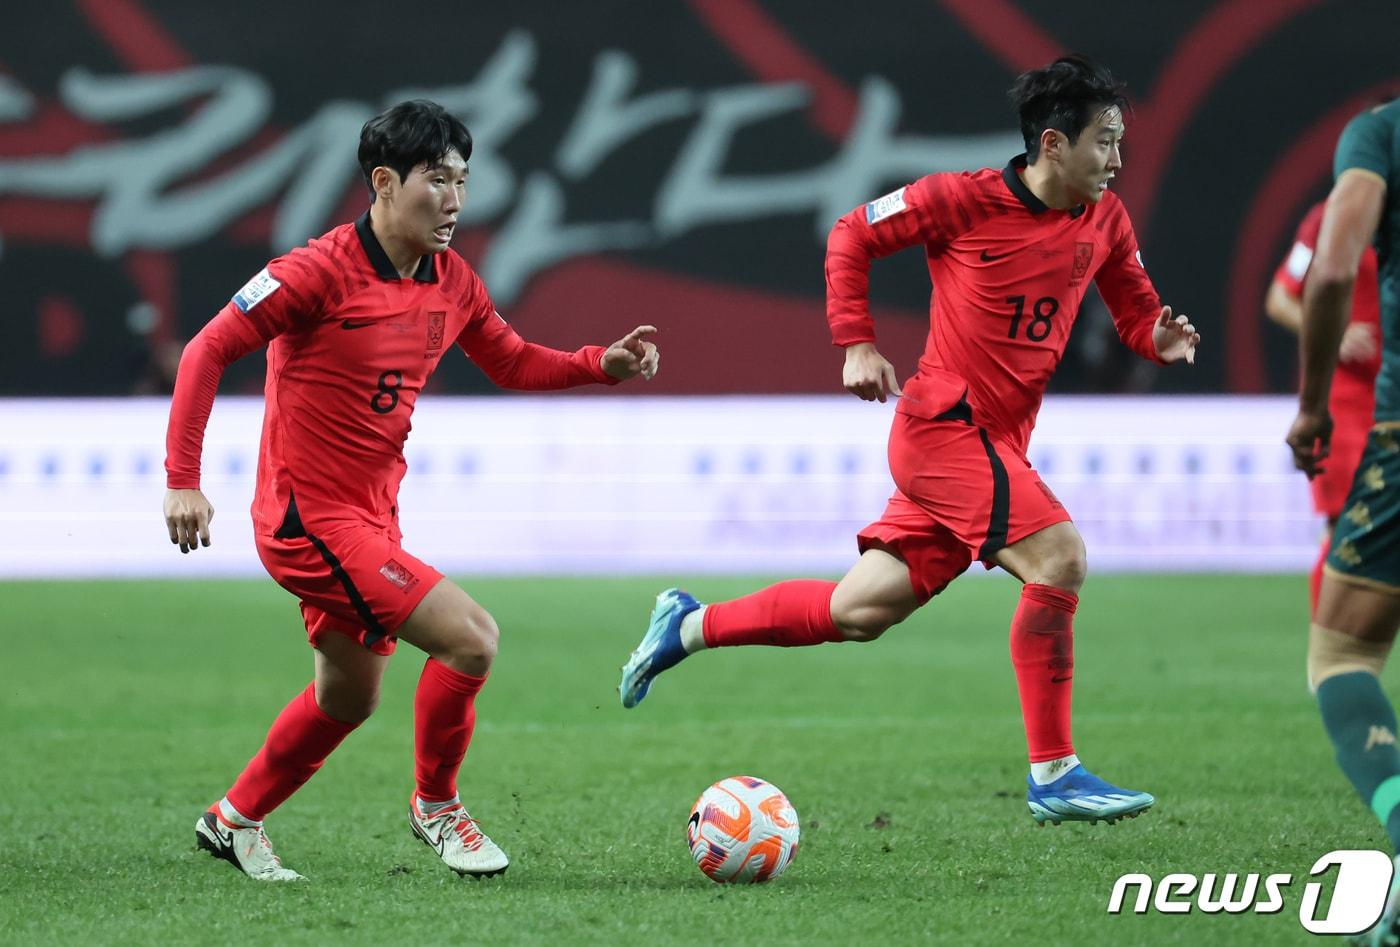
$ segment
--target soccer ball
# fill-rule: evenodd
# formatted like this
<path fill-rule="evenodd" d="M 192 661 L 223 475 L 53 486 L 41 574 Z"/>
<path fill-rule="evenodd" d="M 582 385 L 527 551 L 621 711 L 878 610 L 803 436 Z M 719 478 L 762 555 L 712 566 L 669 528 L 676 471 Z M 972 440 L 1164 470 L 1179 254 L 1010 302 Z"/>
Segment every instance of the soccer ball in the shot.
<path fill-rule="evenodd" d="M 799 826 L 796 812 L 782 791 L 764 780 L 747 776 L 735 776 L 718 781 L 703 792 L 692 809 L 687 826 L 687 839 L 696 864 L 706 876 L 717 883 L 758 883 L 778 878 L 792 862 L 799 845 Z"/>

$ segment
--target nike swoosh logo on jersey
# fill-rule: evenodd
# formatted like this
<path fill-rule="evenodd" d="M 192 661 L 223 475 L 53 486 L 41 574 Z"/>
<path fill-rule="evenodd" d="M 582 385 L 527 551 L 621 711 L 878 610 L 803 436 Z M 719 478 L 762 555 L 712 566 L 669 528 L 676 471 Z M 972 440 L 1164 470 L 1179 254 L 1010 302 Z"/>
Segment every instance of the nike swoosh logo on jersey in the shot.
<path fill-rule="evenodd" d="M 1010 255 L 1015 251 L 1011 251 L 996 255 L 989 254 L 987 250 L 984 249 L 980 255 L 980 259 L 984 262 L 991 262 L 1002 259 Z"/>
<path fill-rule="evenodd" d="M 373 321 L 356 322 L 352 320 L 346 320 L 341 323 L 341 328 L 347 330 L 360 329 L 373 325 Z"/>

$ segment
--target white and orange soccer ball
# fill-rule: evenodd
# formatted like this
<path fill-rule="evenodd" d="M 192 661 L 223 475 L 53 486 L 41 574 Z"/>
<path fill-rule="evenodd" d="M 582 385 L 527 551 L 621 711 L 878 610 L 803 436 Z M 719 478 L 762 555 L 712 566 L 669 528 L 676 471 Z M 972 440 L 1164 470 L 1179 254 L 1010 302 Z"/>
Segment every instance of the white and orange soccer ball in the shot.
<path fill-rule="evenodd" d="M 718 883 L 759 883 L 778 878 L 792 862 L 799 845 L 799 822 L 794 808 L 781 790 L 764 780 L 747 776 L 733 776 L 715 783 L 703 792 L 693 807 L 687 826 L 687 839 L 696 864 L 706 876 Z"/>

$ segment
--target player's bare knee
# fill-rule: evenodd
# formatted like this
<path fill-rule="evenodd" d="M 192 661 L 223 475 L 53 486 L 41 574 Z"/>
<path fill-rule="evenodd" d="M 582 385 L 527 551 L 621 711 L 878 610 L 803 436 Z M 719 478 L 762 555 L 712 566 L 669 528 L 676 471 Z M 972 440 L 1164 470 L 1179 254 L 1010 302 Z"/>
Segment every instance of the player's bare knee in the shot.
<path fill-rule="evenodd" d="M 886 624 L 875 622 L 868 622 L 864 624 L 856 625 L 837 626 L 847 641 L 864 643 L 876 640 L 884 634 L 890 626 Z"/>
<path fill-rule="evenodd" d="M 1079 591 L 1087 576 L 1087 558 L 1082 540 L 1076 535 L 1058 544 L 1041 556 L 1040 560 L 1025 578 L 1027 582 L 1045 585 L 1075 593 Z"/>
<path fill-rule="evenodd" d="M 1045 584 L 1067 591 L 1077 593 L 1082 586 L 1087 576 L 1087 560 L 1082 545 L 1078 551 L 1067 551 L 1053 558 L 1048 565 Z"/>
<path fill-rule="evenodd" d="M 1307 672 L 1309 688 L 1314 694 L 1322 682 L 1334 676 L 1356 672 L 1364 672 L 1380 678 L 1393 646 L 1393 638 L 1370 639 L 1325 627 L 1314 621 L 1310 626 L 1307 659 Z"/>
<path fill-rule="evenodd" d="M 869 642 L 878 639 L 897 621 L 883 609 L 865 607 L 841 611 L 833 609 L 832 618 L 834 624 L 845 640 L 856 642 Z"/>
<path fill-rule="evenodd" d="M 445 657 L 440 659 L 459 672 L 476 676 L 483 675 L 490 669 L 498 650 L 499 630 L 494 618 L 482 608 L 478 606 L 462 611 L 456 618 Z"/>
<path fill-rule="evenodd" d="M 358 725 L 370 717 L 379 704 L 380 694 L 377 687 L 370 690 L 348 687 L 323 687 L 318 685 L 316 693 L 316 703 L 323 713 L 339 722 Z"/>

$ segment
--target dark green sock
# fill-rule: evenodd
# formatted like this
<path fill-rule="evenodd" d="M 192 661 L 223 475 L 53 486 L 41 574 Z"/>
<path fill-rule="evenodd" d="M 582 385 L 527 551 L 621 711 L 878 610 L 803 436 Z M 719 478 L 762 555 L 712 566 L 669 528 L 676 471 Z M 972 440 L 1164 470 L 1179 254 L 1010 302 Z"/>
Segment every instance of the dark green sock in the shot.
<path fill-rule="evenodd" d="M 1360 670 L 1326 678 L 1317 688 L 1317 698 L 1324 726 L 1331 741 L 1340 767 L 1365 802 L 1369 804 L 1390 837 L 1393 849 L 1400 852 L 1400 753 L 1396 746 L 1396 715 L 1376 676 Z"/>

